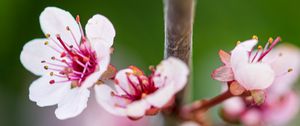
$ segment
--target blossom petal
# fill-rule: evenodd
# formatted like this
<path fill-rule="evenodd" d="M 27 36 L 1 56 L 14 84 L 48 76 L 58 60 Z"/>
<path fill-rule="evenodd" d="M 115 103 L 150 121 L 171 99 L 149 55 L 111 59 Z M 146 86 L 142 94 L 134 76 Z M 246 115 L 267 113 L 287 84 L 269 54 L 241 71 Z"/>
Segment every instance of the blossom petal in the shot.
<path fill-rule="evenodd" d="M 234 117 L 235 117 L 239 116 L 246 108 L 244 107 L 246 107 L 244 103 L 243 99 L 242 99 L 239 97 L 234 97 L 229 99 L 225 101 L 224 100 L 223 106 L 225 113 L 226 111 L 226 116 L 227 114 Z"/>
<path fill-rule="evenodd" d="M 255 109 L 251 109 L 249 110 L 245 113 L 242 115 L 241 120 L 242 121 L 244 125 L 249 126 L 256 126 L 260 124 L 261 122 L 262 117 L 259 110 Z"/>
<path fill-rule="evenodd" d="M 38 106 L 42 107 L 47 106 L 49 106 L 57 104 L 62 99 L 69 89 L 70 87 L 70 83 L 66 83 L 52 84 L 49 83 L 50 80 L 55 79 L 56 80 L 60 78 L 51 77 L 46 75 L 45 75 L 36 80 L 30 85 L 29 90 L 29 96 L 30 100 L 36 102 Z"/>
<path fill-rule="evenodd" d="M 64 10 L 60 9 L 56 7 L 48 7 L 41 13 L 40 18 L 40 24 L 42 29 L 45 34 L 50 34 L 50 37 L 57 39 L 54 37 L 58 34 L 60 34 L 61 38 L 70 45 L 75 45 L 75 42 L 80 42 L 81 35 L 79 27 L 73 16 L 68 12 Z M 69 28 L 73 33 L 75 38 L 75 41 L 71 34 L 70 31 L 67 30 L 67 25 Z"/>
<path fill-rule="evenodd" d="M 257 40 L 255 39 L 250 39 L 252 40 L 248 40 L 239 44 L 232 50 L 231 54 L 231 58 L 230 62 L 232 67 L 237 67 L 237 65 L 241 64 L 248 63 L 249 55 L 249 53 L 252 49 L 257 43 Z"/>
<path fill-rule="evenodd" d="M 169 58 L 163 61 L 157 66 L 157 71 L 156 69 L 155 75 L 159 75 L 154 78 L 155 83 L 157 87 L 164 86 L 161 84 L 174 84 L 174 88 L 175 92 L 177 92 L 181 90 L 186 85 L 188 77 L 189 72 L 188 67 L 184 62 L 178 59 L 173 57 L 169 57 Z M 165 81 L 165 82 L 163 81 L 164 79 Z"/>
<path fill-rule="evenodd" d="M 69 90 L 68 90 L 67 94 L 64 97 L 58 104 L 58 106 L 56 110 L 55 109 L 55 113 L 58 119 L 62 119 L 60 120 L 71 118 L 76 116 L 80 114 L 87 106 L 87 102 L 90 95 L 90 91 L 88 89 L 84 88 L 74 88 Z"/>
<path fill-rule="evenodd" d="M 112 24 L 107 18 L 102 15 L 98 14 L 96 14 L 90 19 L 89 20 L 85 28 L 86 29 L 86 33 L 89 40 L 93 43 L 97 42 L 102 43 L 110 47 L 113 45 L 114 38 L 116 33 L 115 34 L 115 30 Z"/>
<path fill-rule="evenodd" d="M 261 63 L 253 63 L 251 64 L 245 64 L 242 66 L 235 68 L 235 71 L 233 71 L 235 76 L 235 78 L 244 88 L 248 90 L 261 89 L 265 89 L 269 87 L 273 82 L 275 77 L 275 74 L 271 67 L 267 64 Z"/>
<path fill-rule="evenodd" d="M 127 91 L 129 93 L 133 93 L 134 91 L 131 85 L 128 81 L 127 77 L 127 73 L 133 73 L 133 70 L 132 70 L 128 68 L 129 69 L 125 69 L 121 70 L 116 74 L 115 79 L 117 82 L 118 86 L 116 86 L 116 89 L 118 93 L 124 94 L 124 91 L 123 90 Z M 137 83 L 135 84 L 138 84 L 138 80 L 134 77 L 132 77 L 130 76 L 133 81 Z"/>
<path fill-rule="evenodd" d="M 273 83 L 269 90 L 270 91 L 274 94 L 281 95 L 287 91 L 291 89 L 292 85 L 296 82 L 299 76 L 300 72 L 300 49 L 292 45 L 284 44 L 279 46 L 278 46 L 267 55 L 263 61 L 263 62 L 270 61 L 274 61 L 270 63 L 270 64 L 276 75 L 276 78 Z M 289 70 L 293 70 L 289 72 L 288 73 Z"/>
<path fill-rule="evenodd" d="M 160 88 L 155 92 L 147 96 L 146 96 L 145 100 L 150 104 L 155 107 L 160 108 L 167 104 L 172 98 L 175 94 L 177 92 L 174 92 L 174 86 L 170 84 L 169 85 L 165 85 L 165 86 Z"/>
<path fill-rule="evenodd" d="M 211 75 L 213 79 L 223 82 L 226 82 L 234 80 L 234 75 L 232 71 L 231 67 L 227 66 L 222 66 L 213 71 L 212 75 Z"/>
<path fill-rule="evenodd" d="M 144 116 L 147 109 L 149 109 L 151 107 L 146 101 L 142 99 L 142 100 L 135 101 L 128 105 L 126 109 L 126 112 L 129 117 L 139 118 L 140 117 Z"/>
<path fill-rule="evenodd" d="M 114 92 L 111 87 L 108 86 L 104 84 L 100 84 L 102 85 L 95 85 L 94 90 L 95 88 L 96 97 L 98 104 L 102 106 L 105 110 L 115 115 L 124 116 L 126 116 L 125 109 L 120 107 L 116 107 L 115 104 L 114 100 L 113 102 L 113 96 L 112 98 L 111 92 Z"/>
<path fill-rule="evenodd" d="M 220 59 L 224 65 L 230 65 L 230 60 L 231 58 L 230 54 L 229 54 L 226 52 L 222 50 L 221 51 L 220 49 L 219 54 Z"/>
<path fill-rule="evenodd" d="M 21 62 L 27 70 L 28 70 L 37 75 L 43 75 L 47 73 L 47 72 L 44 68 L 44 64 L 40 62 L 42 61 L 45 60 L 51 60 L 51 57 L 57 55 L 57 53 L 49 47 L 43 44 L 47 41 L 49 40 L 45 39 L 34 39 L 25 44 L 21 53 L 20 58 Z"/>
<path fill-rule="evenodd" d="M 273 125 L 280 126 L 286 125 L 291 119 L 295 118 L 297 114 L 299 111 L 299 98 L 296 93 L 295 93 L 291 91 L 285 93 L 281 99 L 278 99 L 279 102 L 268 103 L 271 105 L 267 108 L 263 110 L 265 110 L 263 114 L 264 114 L 264 120 L 269 124 L 273 126 Z"/>

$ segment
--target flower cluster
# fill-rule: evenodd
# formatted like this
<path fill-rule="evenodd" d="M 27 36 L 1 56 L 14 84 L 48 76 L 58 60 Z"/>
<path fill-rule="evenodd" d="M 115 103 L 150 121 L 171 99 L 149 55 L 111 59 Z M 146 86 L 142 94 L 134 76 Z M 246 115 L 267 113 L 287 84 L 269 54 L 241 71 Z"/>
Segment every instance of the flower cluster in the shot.
<path fill-rule="evenodd" d="M 299 75 L 300 69 L 300 53 L 299 49 L 290 45 L 283 44 L 273 48 L 279 42 L 280 38 L 274 40 L 270 38 L 269 41 L 264 48 L 262 46 L 258 46 L 257 50 L 253 49 L 257 43 L 257 39 L 249 40 L 238 44 L 229 54 L 223 51 L 220 51 L 220 58 L 224 65 L 213 72 L 212 77 L 217 80 L 227 83 L 227 85 L 223 85 L 224 90 L 228 90 L 235 96 L 225 101 L 222 110 L 222 117 L 229 122 L 240 122 L 247 126 L 268 125 L 284 125 L 289 121 L 297 114 L 299 107 L 299 98 L 292 89 L 292 86 Z"/>
<path fill-rule="evenodd" d="M 115 34 L 115 30 L 111 22 L 105 17 L 99 14 L 94 15 L 91 19 L 89 19 L 84 31 L 81 25 L 79 16 L 75 18 L 68 12 L 55 7 L 48 7 L 40 14 L 40 22 L 42 30 L 45 34 L 46 38 L 35 39 L 27 43 L 23 48 L 20 59 L 25 68 L 37 75 L 41 77 L 33 82 L 29 89 L 29 98 L 41 107 L 48 106 L 57 105 L 55 112 L 57 118 L 62 119 L 72 118 L 80 114 L 87 106 L 87 102 L 90 95 L 90 88 L 94 86 L 96 93 L 96 98 L 101 106 L 113 114 L 135 118 L 139 118 L 145 115 L 154 115 L 162 108 L 172 104 L 171 102 L 175 94 L 184 87 L 187 82 L 188 68 L 181 60 L 172 57 L 165 60 L 156 68 L 151 68 L 152 74 L 147 76 L 137 67 L 131 66 L 127 69 L 121 70 L 116 74 L 117 70 L 110 64 L 110 57 Z"/>

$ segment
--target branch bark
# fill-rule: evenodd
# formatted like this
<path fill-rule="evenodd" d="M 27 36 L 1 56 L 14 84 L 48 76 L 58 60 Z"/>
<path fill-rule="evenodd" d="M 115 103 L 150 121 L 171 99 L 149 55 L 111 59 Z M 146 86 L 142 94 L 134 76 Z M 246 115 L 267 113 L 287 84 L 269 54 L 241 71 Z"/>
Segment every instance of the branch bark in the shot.
<path fill-rule="evenodd" d="M 191 57 L 192 49 L 192 42 L 193 24 L 195 1 L 196 0 L 164 0 L 165 32 L 165 42 L 164 57 L 167 58 L 171 56 L 176 57 L 182 60 L 191 67 L 191 63 L 192 61 Z M 171 115 L 175 115 L 179 113 L 179 109 L 182 105 L 184 102 L 184 97 L 186 88 L 180 92 L 176 95 L 175 101 L 176 105 L 172 111 L 171 110 Z M 176 118 L 177 117 L 172 117 L 171 121 L 174 122 L 174 118 Z M 175 125 L 173 124 L 168 124 L 171 125 Z"/>

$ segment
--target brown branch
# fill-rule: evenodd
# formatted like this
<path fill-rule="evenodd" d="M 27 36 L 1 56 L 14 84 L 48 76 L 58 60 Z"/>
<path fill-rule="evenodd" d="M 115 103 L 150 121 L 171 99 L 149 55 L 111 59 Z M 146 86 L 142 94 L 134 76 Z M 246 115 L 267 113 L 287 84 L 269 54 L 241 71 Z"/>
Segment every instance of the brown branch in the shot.
<path fill-rule="evenodd" d="M 164 0 L 165 26 L 165 42 L 164 57 L 167 58 L 171 56 L 176 57 L 182 60 L 191 67 L 191 63 L 192 41 L 193 23 L 194 11 L 195 1 L 193 0 Z M 174 108 L 170 111 L 170 115 L 175 115 L 179 112 L 179 108 L 182 106 L 185 92 L 186 88 L 176 95 Z M 175 118 L 176 117 L 170 117 L 174 119 L 168 122 L 174 122 Z M 175 125 L 173 124 L 168 124 L 171 125 Z"/>
<path fill-rule="evenodd" d="M 183 120 L 190 120 L 195 121 L 204 126 L 208 126 L 212 125 L 208 122 L 211 122 L 206 120 L 208 120 L 207 113 L 208 110 L 213 107 L 234 96 L 230 91 L 230 90 L 227 91 L 211 99 L 207 100 L 201 100 L 194 102 L 193 103 L 182 108 L 180 115 Z"/>

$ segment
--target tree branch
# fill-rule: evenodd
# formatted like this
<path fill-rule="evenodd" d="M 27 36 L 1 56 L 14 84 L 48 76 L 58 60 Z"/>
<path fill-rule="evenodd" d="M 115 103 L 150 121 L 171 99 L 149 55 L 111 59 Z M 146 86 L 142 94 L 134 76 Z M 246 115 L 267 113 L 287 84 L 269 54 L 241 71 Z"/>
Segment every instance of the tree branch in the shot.
<path fill-rule="evenodd" d="M 182 60 L 191 67 L 191 63 L 192 41 L 193 25 L 194 11 L 195 1 L 193 0 L 164 0 L 165 28 L 165 45 L 164 54 L 165 58 L 167 58 L 171 56 L 176 57 Z M 179 113 L 179 109 L 182 105 L 184 101 L 183 101 L 186 88 L 180 92 L 176 95 L 175 102 L 176 106 L 173 107 L 175 108 L 171 111 L 171 115 L 176 115 L 176 113 Z"/>

